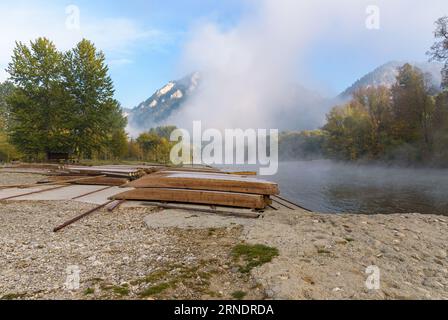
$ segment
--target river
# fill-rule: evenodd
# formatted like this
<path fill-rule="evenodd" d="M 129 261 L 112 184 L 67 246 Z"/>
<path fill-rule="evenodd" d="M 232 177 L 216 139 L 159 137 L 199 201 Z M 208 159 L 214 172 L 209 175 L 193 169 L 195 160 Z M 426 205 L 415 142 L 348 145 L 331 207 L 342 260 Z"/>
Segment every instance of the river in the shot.
<path fill-rule="evenodd" d="M 448 215 L 448 170 L 438 169 L 425 169 L 403 168 L 345 164 L 324 160 L 317 161 L 306 161 L 280 162 L 278 173 L 274 176 L 266 176 L 262 178 L 277 182 L 280 186 L 282 195 L 287 198 L 311 210 L 326 213 L 350 213 L 373 214 L 410 213 L 435 214 Z M 239 166 L 238 169 L 257 169 L 249 166 Z"/>

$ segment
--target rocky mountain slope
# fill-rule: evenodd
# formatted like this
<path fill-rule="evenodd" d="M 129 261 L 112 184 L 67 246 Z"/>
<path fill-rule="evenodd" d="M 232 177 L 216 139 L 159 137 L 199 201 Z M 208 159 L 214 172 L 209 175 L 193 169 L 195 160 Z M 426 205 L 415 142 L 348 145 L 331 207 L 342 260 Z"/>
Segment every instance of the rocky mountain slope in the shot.
<path fill-rule="evenodd" d="M 171 116 L 175 111 L 179 109 L 186 100 L 196 89 L 199 84 L 199 75 L 197 72 L 177 81 L 172 81 L 157 91 L 148 99 L 132 109 L 125 109 L 124 112 L 128 119 L 129 126 L 138 130 L 148 130 L 153 127 L 158 125 Z"/>
<path fill-rule="evenodd" d="M 390 87 L 395 83 L 398 72 L 398 68 L 402 66 L 407 62 L 403 61 L 392 61 L 381 66 L 372 71 L 361 78 L 339 95 L 339 98 L 345 99 L 350 98 L 353 93 L 358 89 L 362 87 L 367 87 L 383 85 Z M 424 73 L 429 75 L 435 87 L 440 88 L 441 80 L 441 70 L 444 65 L 437 63 L 416 63 L 408 62 L 417 67 Z"/>

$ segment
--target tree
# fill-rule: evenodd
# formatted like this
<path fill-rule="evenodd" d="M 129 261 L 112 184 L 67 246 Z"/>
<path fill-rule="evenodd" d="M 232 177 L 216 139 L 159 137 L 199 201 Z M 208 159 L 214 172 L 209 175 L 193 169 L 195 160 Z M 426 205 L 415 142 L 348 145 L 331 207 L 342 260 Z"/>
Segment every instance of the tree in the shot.
<path fill-rule="evenodd" d="M 396 83 L 392 88 L 392 94 L 394 106 L 393 110 L 395 119 L 395 135 L 403 140 L 407 143 L 421 143 L 427 153 L 432 144 L 432 130 L 431 126 L 432 120 L 432 115 L 434 111 L 434 100 L 431 96 L 424 75 L 419 69 L 405 63 L 403 67 L 399 68 L 399 72 Z"/>
<path fill-rule="evenodd" d="M 430 57 L 430 61 L 438 61 L 444 63 L 444 67 L 442 70 L 442 88 L 446 90 L 448 87 L 448 16 L 445 16 L 438 19 L 435 23 L 436 29 L 435 27 L 434 35 L 437 40 L 430 49 L 427 53 Z"/>
<path fill-rule="evenodd" d="M 177 128 L 173 126 L 165 126 L 151 129 L 147 132 L 140 134 L 136 141 L 142 154 L 144 160 L 152 162 L 161 163 L 170 163 L 170 152 L 172 147 L 174 143 L 169 141 L 169 137 L 172 131 Z"/>
<path fill-rule="evenodd" d="M 383 86 L 375 87 L 362 88 L 354 93 L 353 98 L 356 102 L 363 106 L 367 113 L 370 124 L 371 132 L 370 152 L 373 157 L 375 157 L 384 153 L 388 143 L 388 136 L 392 118 L 392 113 L 391 92 L 387 87 Z"/>
<path fill-rule="evenodd" d="M 84 39 L 72 50 L 66 53 L 64 57 L 64 67 L 63 72 L 65 81 L 65 85 L 70 97 L 70 102 L 71 118 L 70 124 L 71 138 L 73 142 L 74 151 L 80 156 L 91 157 L 94 152 L 98 152 L 108 148 L 109 143 L 113 136 L 118 137 L 122 140 L 123 136 L 123 130 L 126 125 L 126 119 L 123 117 L 119 103 L 114 98 L 114 90 L 113 83 L 108 73 L 108 68 L 105 62 L 105 57 L 103 52 L 97 51 L 93 43 Z"/>
<path fill-rule="evenodd" d="M 28 46 L 18 42 L 13 52 L 12 60 L 7 69 L 15 88 L 12 94 L 8 99 L 9 112 L 9 131 L 12 143 L 21 151 L 34 158 L 38 158 L 40 154 L 56 150 L 65 150 L 69 148 L 69 144 L 67 140 L 68 130 L 64 123 L 67 109 L 64 89 L 61 82 L 62 54 L 57 51 L 53 43 L 45 38 L 39 38 Z"/>
<path fill-rule="evenodd" d="M 80 157 L 90 158 L 95 154 L 110 154 L 114 144 L 110 141 L 115 137 L 121 140 L 117 143 L 122 146 L 124 130 L 127 122 L 122 115 L 119 103 L 114 98 L 113 82 L 109 76 L 104 54 L 97 51 L 92 42 L 83 40 L 73 49 L 65 53 L 59 52 L 51 41 L 40 37 L 28 47 L 20 42 L 16 44 L 8 71 L 15 88 L 8 100 L 9 127 L 8 129 L 11 140 L 18 148 L 30 158 L 36 159 L 49 152 L 61 152 L 74 153 Z M 112 152 L 118 155 L 121 151 Z"/>
<path fill-rule="evenodd" d="M 19 157 L 19 155 L 14 147 L 9 143 L 7 135 L 8 113 L 7 99 L 10 97 L 15 87 L 9 82 L 0 83 L 0 161 L 8 162 L 11 160 Z"/>
<path fill-rule="evenodd" d="M 128 142 L 127 150 L 126 159 L 133 160 L 143 160 L 143 154 L 141 149 L 137 141 L 131 138 Z"/>
<path fill-rule="evenodd" d="M 328 138 L 326 148 L 330 156 L 340 159 L 347 160 L 357 160 L 368 155 L 370 149 L 372 128 L 368 113 L 364 106 L 355 100 L 353 100 L 344 106 L 333 108 L 327 116 L 327 123 L 322 129 L 328 133 Z"/>
<path fill-rule="evenodd" d="M 122 130 L 116 130 L 112 133 L 109 144 L 109 149 L 114 159 L 117 160 L 122 158 L 127 155 L 128 147 L 128 137 L 124 129 L 120 129 Z"/>

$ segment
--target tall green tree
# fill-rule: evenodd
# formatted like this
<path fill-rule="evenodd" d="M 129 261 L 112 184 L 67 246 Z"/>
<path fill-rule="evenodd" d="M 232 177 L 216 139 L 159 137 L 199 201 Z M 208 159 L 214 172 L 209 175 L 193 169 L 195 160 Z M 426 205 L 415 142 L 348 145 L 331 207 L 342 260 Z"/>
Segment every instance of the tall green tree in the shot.
<path fill-rule="evenodd" d="M 51 151 L 68 149 L 70 145 L 67 139 L 69 133 L 64 122 L 67 115 L 66 95 L 62 83 L 62 74 L 63 56 L 57 50 L 54 44 L 46 38 L 39 38 L 28 46 L 19 42 L 13 52 L 12 61 L 9 65 L 7 70 L 10 75 L 10 79 L 15 87 L 12 95 L 8 98 L 9 130 L 12 143 L 21 151 L 34 158 L 38 158 L 40 154 Z"/>
<path fill-rule="evenodd" d="M 370 133 L 369 152 L 373 158 L 384 153 L 389 142 L 389 132 L 392 119 L 392 113 L 391 92 L 387 87 L 383 86 L 375 87 L 362 88 L 353 94 L 353 100 L 360 104 L 368 115 L 369 126 L 371 130 Z"/>
<path fill-rule="evenodd" d="M 333 108 L 327 116 L 327 123 L 322 129 L 329 134 L 326 145 L 327 153 L 332 157 L 344 160 L 356 160 L 368 156 L 369 150 L 371 143 L 371 136 L 372 128 L 368 113 L 365 107 L 356 100 L 352 100 L 351 102 L 343 106 Z"/>
<path fill-rule="evenodd" d="M 407 143 L 421 143 L 426 152 L 428 152 L 432 142 L 432 115 L 434 111 L 434 100 L 430 93 L 431 88 L 428 88 L 426 79 L 423 73 L 418 68 L 414 67 L 409 64 L 405 64 L 399 71 L 396 84 L 392 88 L 392 94 L 394 105 L 393 110 L 396 124 L 395 129 L 395 134 Z"/>
<path fill-rule="evenodd" d="M 14 147 L 9 143 L 7 135 L 8 113 L 8 109 L 7 100 L 11 95 L 15 87 L 9 82 L 0 83 L 0 162 L 3 161 L 7 162 L 11 160 L 19 157 L 19 155 Z"/>
<path fill-rule="evenodd" d="M 36 159 L 49 152 L 71 152 L 81 157 L 89 158 L 99 154 L 120 154 L 111 149 L 118 145 L 113 143 L 114 136 L 123 142 L 126 120 L 122 115 L 120 105 L 114 98 L 114 87 L 108 72 L 104 54 L 96 49 L 91 41 L 83 40 L 73 49 L 65 53 L 59 52 L 51 41 L 45 38 L 39 38 L 28 46 L 22 43 L 17 43 L 13 53 L 12 61 L 7 70 L 15 87 L 12 94 L 8 99 L 8 130 L 13 144 L 30 158 Z"/>
<path fill-rule="evenodd" d="M 70 102 L 69 102 L 71 114 L 70 120 L 71 138 L 73 142 L 75 152 L 79 155 L 89 158 L 96 152 L 100 152 L 110 146 L 110 142 L 113 136 L 122 138 L 123 130 L 126 125 L 126 120 L 123 116 L 118 101 L 114 99 L 114 88 L 113 83 L 108 73 L 108 68 L 105 62 L 105 56 L 103 52 L 97 50 L 93 43 L 84 39 L 72 50 L 66 53 L 64 57 L 64 64 L 63 73 L 65 81 L 64 85 L 70 97 Z"/>

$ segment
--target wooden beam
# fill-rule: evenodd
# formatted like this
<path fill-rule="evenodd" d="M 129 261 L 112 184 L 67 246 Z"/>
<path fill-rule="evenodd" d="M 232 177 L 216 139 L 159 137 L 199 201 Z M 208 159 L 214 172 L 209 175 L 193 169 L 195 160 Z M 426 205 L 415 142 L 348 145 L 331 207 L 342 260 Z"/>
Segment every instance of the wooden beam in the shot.
<path fill-rule="evenodd" d="M 266 195 L 274 195 L 279 194 L 279 189 L 277 184 L 257 179 L 239 176 L 222 174 L 208 174 L 186 173 L 164 173 L 159 173 L 145 176 L 126 185 L 127 187 L 142 188 L 165 188 L 186 189 L 197 190 L 218 191 Z"/>
<path fill-rule="evenodd" d="M 53 232 L 57 232 L 70 225 L 93 213 L 99 210 L 104 207 L 113 202 L 114 201 L 109 201 L 92 209 L 72 219 L 53 229 Z"/>
<path fill-rule="evenodd" d="M 89 185 L 114 186 L 121 186 L 129 182 L 129 179 L 124 178 L 104 177 L 90 177 L 86 180 L 84 180 L 71 182 L 72 184 Z M 57 176 L 53 177 L 49 177 L 44 180 L 39 181 L 39 183 L 43 183 L 60 182 L 66 183 L 66 182 L 76 178 L 77 177 L 71 176 Z"/>
<path fill-rule="evenodd" d="M 211 191 L 176 189 L 156 188 L 141 188 L 128 191 L 114 196 L 112 199 L 117 200 L 130 200 L 153 201 L 162 201 L 171 202 L 190 203 L 214 205 L 245 208 L 258 209 L 263 209 L 271 203 L 268 197 L 261 195 L 212 191 Z"/>

